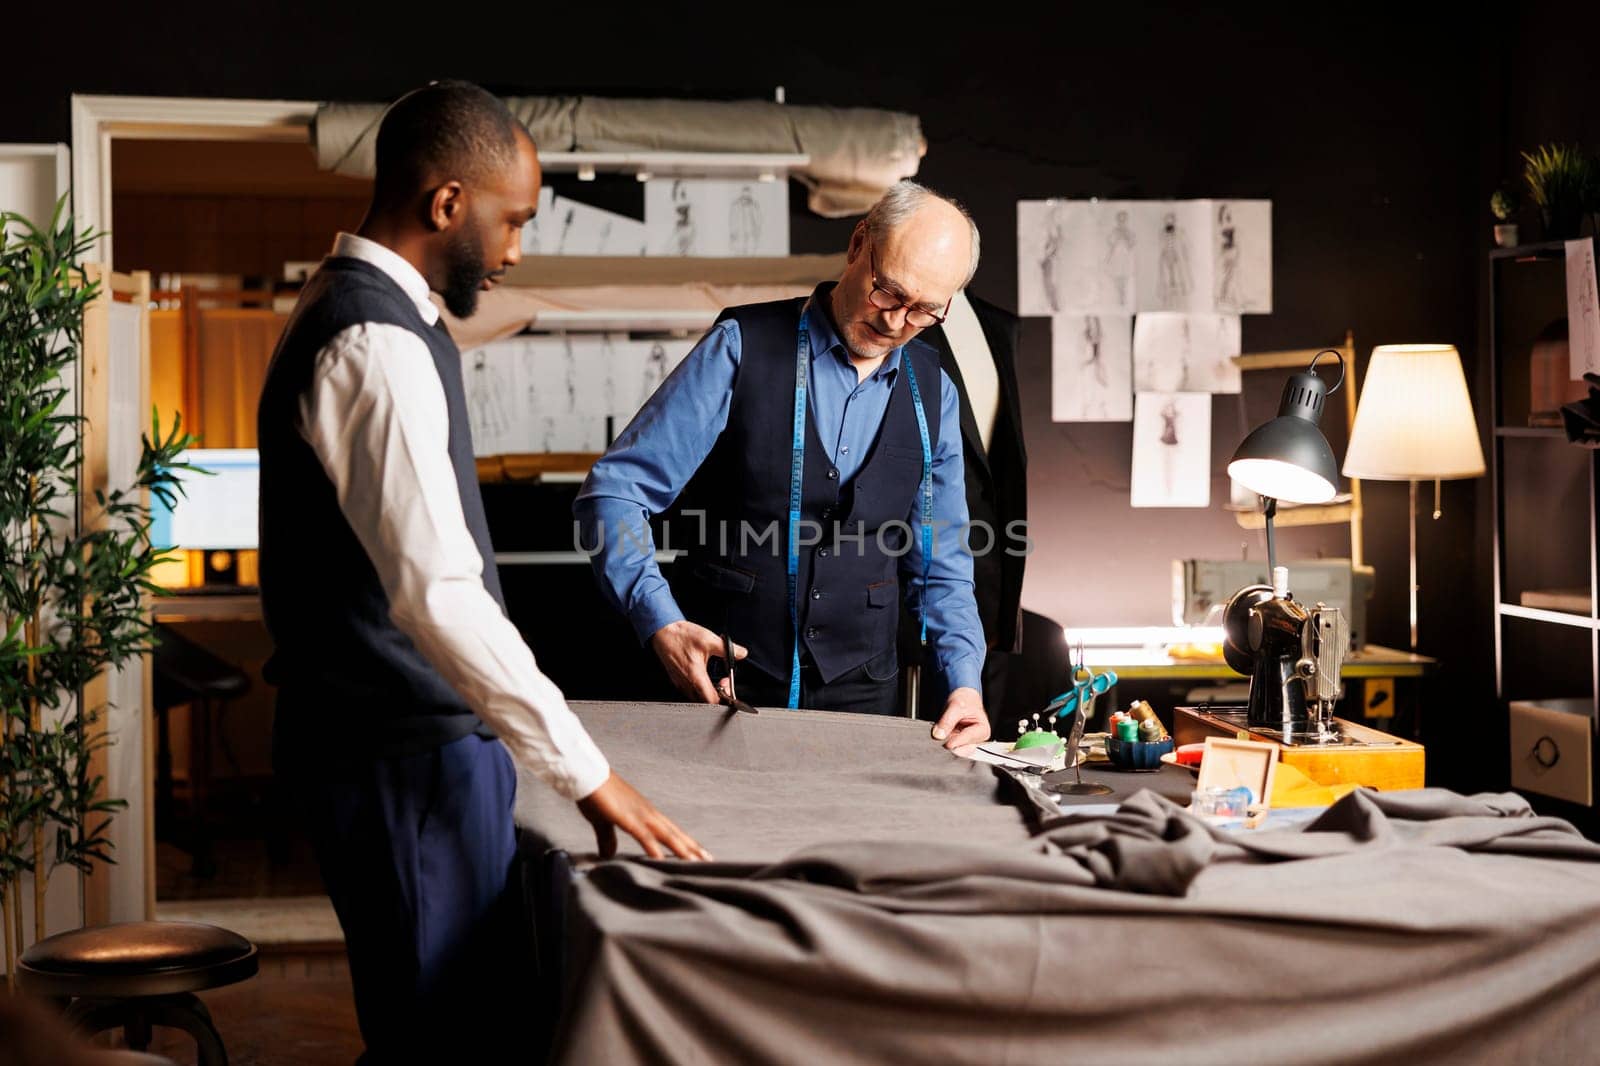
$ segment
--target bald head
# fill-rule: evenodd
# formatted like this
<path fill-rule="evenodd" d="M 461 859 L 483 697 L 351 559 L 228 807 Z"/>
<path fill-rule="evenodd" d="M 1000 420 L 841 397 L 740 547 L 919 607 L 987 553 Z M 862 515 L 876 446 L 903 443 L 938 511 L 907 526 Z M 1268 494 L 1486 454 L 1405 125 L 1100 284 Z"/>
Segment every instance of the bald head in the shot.
<path fill-rule="evenodd" d="M 979 251 L 979 233 L 969 214 L 957 203 L 909 180 L 894 185 L 854 230 L 849 248 L 846 268 L 830 299 L 837 329 L 853 357 L 860 361 L 877 361 L 917 335 L 930 320 L 944 317 L 955 294 L 966 286 L 976 270 Z M 880 304 L 896 304 L 886 311 Z"/>
<path fill-rule="evenodd" d="M 904 236 L 948 238 L 952 244 L 947 248 L 941 247 L 940 256 L 961 260 L 960 251 L 965 251 L 965 271 L 956 287 L 965 288 L 975 274 L 979 262 L 980 242 L 977 226 L 965 208 L 957 202 L 910 180 L 902 180 L 891 187 L 870 210 L 865 221 L 870 236 L 881 248 Z M 956 245 L 967 245 L 958 251 Z"/>

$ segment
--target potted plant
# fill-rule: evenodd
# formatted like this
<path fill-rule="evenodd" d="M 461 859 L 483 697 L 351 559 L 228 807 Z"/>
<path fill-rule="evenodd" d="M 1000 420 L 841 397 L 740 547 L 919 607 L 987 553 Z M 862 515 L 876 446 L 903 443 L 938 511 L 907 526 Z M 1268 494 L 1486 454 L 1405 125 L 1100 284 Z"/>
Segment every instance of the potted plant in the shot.
<path fill-rule="evenodd" d="M 84 420 L 65 409 L 82 347 L 85 312 L 99 286 L 85 283 L 78 266 L 97 235 L 78 231 L 63 200 L 44 229 L 13 213 L 0 214 L 0 554 L 0 862 L 0 908 L 7 972 L 14 981 L 17 954 L 24 946 L 22 876 L 33 874 L 34 940 L 45 936 L 45 893 L 50 873 L 64 865 L 87 871 L 95 861 L 109 862 L 108 816 L 126 804 L 101 795 L 103 780 L 90 774 L 90 756 L 98 743 L 89 727 L 104 708 L 82 706 L 83 687 L 101 672 L 149 651 L 153 631 L 145 596 L 159 592 L 149 574 L 166 553 L 153 546 L 146 491 L 170 502 L 177 491 L 178 453 L 192 442 L 176 426 L 164 438 L 156 422 L 144 442 L 134 484 L 81 494 Z"/>
<path fill-rule="evenodd" d="M 1542 146 L 1533 153 L 1522 153 L 1526 165 L 1524 175 L 1530 198 L 1540 211 L 1546 240 L 1567 240 L 1579 236 L 1584 214 L 1590 209 L 1596 195 L 1597 169 L 1594 161 L 1575 145 L 1554 144 Z"/>
<path fill-rule="evenodd" d="M 1498 247 L 1508 247 L 1515 246 L 1519 240 L 1518 225 L 1515 218 L 1521 206 L 1520 199 L 1514 187 L 1503 183 L 1492 195 L 1490 201 L 1491 212 L 1497 221 L 1493 228 L 1494 241 Z"/>

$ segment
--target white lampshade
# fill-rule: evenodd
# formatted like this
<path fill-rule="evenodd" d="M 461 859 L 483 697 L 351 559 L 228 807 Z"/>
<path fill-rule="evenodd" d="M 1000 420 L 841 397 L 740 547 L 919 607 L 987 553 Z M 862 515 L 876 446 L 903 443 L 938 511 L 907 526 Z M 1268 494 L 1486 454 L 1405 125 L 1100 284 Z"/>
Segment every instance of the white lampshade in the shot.
<path fill-rule="evenodd" d="M 1425 480 L 1475 477 L 1485 474 L 1484 458 L 1458 351 L 1451 345 L 1385 345 L 1375 348 L 1362 390 L 1342 472 L 1349 477 L 1380 480 Z"/>

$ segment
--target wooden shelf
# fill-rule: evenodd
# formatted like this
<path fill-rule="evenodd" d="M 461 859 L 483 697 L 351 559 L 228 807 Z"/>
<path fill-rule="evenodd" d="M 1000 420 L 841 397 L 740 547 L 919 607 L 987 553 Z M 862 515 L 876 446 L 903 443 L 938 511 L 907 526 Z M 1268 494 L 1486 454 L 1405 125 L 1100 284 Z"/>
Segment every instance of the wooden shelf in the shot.
<path fill-rule="evenodd" d="M 1490 260 L 1507 259 L 1514 261 L 1559 259 L 1565 257 L 1565 241 L 1543 241 L 1502 248 L 1496 248 L 1490 251 L 1489 256 Z"/>
<path fill-rule="evenodd" d="M 1586 629 L 1594 629 L 1600 626 L 1592 616 L 1541 608 L 1525 607 L 1519 604 L 1501 603 L 1498 607 L 1498 613 L 1503 617 L 1513 617 Z"/>
<path fill-rule="evenodd" d="M 1545 438 L 1565 440 L 1565 431 L 1558 427 L 1536 427 L 1498 426 L 1494 428 L 1494 436 L 1505 438 Z"/>
<path fill-rule="evenodd" d="M 513 482 L 550 483 L 581 483 L 592 466 L 601 456 L 597 453 L 539 453 L 476 457 L 478 480 L 484 483 Z"/>
<path fill-rule="evenodd" d="M 1278 528 L 1349 523 L 1354 513 L 1354 505 L 1348 502 L 1323 505 L 1306 505 L 1287 507 L 1281 504 L 1274 518 L 1274 526 Z M 1236 523 L 1242 528 L 1252 530 L 1265 529 L 1265 517 L 1259 510 L 1235 512 Z"/>
<path fill-rule="evenodd" d="M 591 286 L 679 286 L 687 284 L 728 285 L 812 285 L 837 278 L 845 267 L 844 253 L 759 257 L 597 256 L 528 256 L 507 270 L 502 284 L 509 286 L 551 289 Z"/>
<path fill-rule="evenodd" d="M 810 162 L 810 154 L 778 153 L 669 152 L 634 151 L 621 152 L 540 152 L 541 167 L 548 172 L 577 172 L 581 180 L 590 179 L 599 172 L 632 174 L 642 181 L 651 177 L 666 176 L 722 177 L 750 180 L 775 180 L 787 177 L 790 171 L 806 168 Z"/>

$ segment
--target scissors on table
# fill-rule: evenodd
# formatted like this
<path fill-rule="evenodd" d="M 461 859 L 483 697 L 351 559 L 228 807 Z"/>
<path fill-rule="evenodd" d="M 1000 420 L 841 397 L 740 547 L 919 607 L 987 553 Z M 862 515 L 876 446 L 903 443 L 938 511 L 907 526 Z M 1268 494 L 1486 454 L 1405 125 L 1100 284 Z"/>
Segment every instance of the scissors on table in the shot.
<path fill-rule="evenodd" d="M 1054 712 L 1056 717 L 1065 717 L 1081 709 L 1085 711 L 1092 707 L 1093 699 L 1104 694 L 1117 683 L 1118 679 L 1114 672 L 1108 671 L 1096 674 L 1084 667 L 1083 672 L 1089 675 L 1085 680 L 1075 680 L 1073 689 L 1056 696 L 1045 709 L 1047 713 Z"/>
<path fill-rule="evenodd" d="M 727 672 L 727 691 L 721 694 L 721 703 L 734 711 L 755 715 L 759 713 L 755 707 L 737 697 L 735 685 L 735 657 L 731 637 L 725 633 L 722 637 L 724 649 L 724 660 Z"/>
<path fill-rule="evenodd" d="M 1087 713 L 1092 706 L 1094 698 L 1104 694 L 1118 682 L 1117 675 L 1111 671 L 1096 673 L 1086 665 L 1084 645 L 1080 642 L 1077 649 L 1077 662 L 1074 666 L 1069 659 L 1073 688 L 1054 697 L 1047 706 L 1045 712 L 1047 716 L 1053 712 L 1056 718 L 1065 717 L 1081 710 Z"/>

